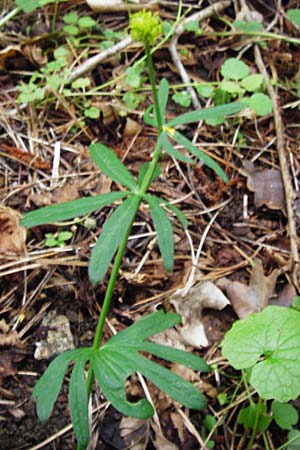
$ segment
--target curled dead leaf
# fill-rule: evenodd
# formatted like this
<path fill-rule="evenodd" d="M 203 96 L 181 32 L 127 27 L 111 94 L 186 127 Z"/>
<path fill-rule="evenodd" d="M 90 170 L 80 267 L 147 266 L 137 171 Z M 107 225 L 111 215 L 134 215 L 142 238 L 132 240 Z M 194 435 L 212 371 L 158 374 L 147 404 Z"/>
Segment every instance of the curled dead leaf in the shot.
<path fill-rule="evenodd" d="M 245 161 L 244 164 L 243 173 L 247 178 L 247 186 L 250 191 L 254 192 L 254 204 L 258 207 L 265 205 L 269 208 L 275 210 L 281 210 L 285 216 L 286 214 L 286 208 L 285 197 L 282 179 L 280 171 L 275 169 L 257 170 L 252 161 Z"/>
<path fill-rule="evenodd" d="M 260 311 L 265 308 L 272 295 L 279 272 L 276 268 L 269 276 L 265 276 L 261 260 L 255 259 L 253 268 L 248 286 L 245 284 L 238 281 L 233 281 L 225 277 L 220 279 L 217 283 L 219 287 L 223 289 L 230 300 L 234 310 L 240 319 L 247 317 L 251 313 Z"/>
<path fill-rule="evenodd" d="M 0 206 L 0 255 L 21 255 L 25 253 L 26 247 L 25 245 L 26 241 L 26 229 L 19 224 L 21 216 L 17 211 L 5 206 Z"/>
<path fill-rule="evenodd" d="M 210 308 L 220 310 L 227 306 L 230 303 L 223 293 L 216 285 L 209 281 L 196 283 L 185 296 L 182 295 L 181 290 L 175 292 L 170 298 L 170 303 L 174 306 L 177 313 L 181 315 L 182 319 L 182 327 L 180 327 L 179 331 L 185 343 L 195 348 L 207 347 L 209 343 L 201 320 L 202 316 L 202 310 L 205 308 Z"/>

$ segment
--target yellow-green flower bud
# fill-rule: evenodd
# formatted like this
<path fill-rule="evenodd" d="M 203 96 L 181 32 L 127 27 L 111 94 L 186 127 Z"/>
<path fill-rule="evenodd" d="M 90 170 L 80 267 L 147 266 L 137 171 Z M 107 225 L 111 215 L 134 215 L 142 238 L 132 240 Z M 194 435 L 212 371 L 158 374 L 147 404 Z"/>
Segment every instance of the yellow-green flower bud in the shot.
<path fill-rule="evenodd" d="M 157 13 L 153 13 L 147 10 L 143 10 L 130 16 L 130 22 L 131 36 L 134 41 L 139 41 L 145 44 L 154 45 L 155 41 L 162 33 L 162 26 L 161 21 Z"/>

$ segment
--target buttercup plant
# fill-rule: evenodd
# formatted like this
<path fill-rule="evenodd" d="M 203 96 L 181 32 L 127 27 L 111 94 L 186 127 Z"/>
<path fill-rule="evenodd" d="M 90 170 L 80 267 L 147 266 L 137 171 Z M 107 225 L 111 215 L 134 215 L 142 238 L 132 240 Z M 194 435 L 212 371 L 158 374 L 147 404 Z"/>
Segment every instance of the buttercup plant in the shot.
<path fill-rule="evenodd" d="M 147 64 L 154 103 L 146 110 L 144 119 L 146 123 L 157 128 L 158 138 L 151 162 L 142 165 L 136 180 L 111 149 L 97 142 L 90 146 L 91 158 L 101 171 L 113 181 L 123 186 L 125 190 L 80 199 L 43 208 L 26 214 L 22 221 L 23 225 L 29 227 L 65 220 L 90 213 L 116 201 L 122 201 L 104 225 L 101 233 L 92 251 L 89 266 L 89 276 L 91 283 L 95 285 L 103 281 L 113 257 L 113 264 L 92 346 L 64 352 L 55 358 L 35 386 L 31 397 L 37 400 L 37 414 L 43 422 L 49 418 L 58 395 L 68 366 L 73 363 L 69 389 L 70 414 L 79 449 L 84 449 L 89 443 L 88 405 L 94 377 L 99 385 L 102 393 L 113 406 L 123 414 L 145 419 L 153 415 L 153 407 L 145 398 L 135 402 L 126 399 L 125 384 L 128 377 L 138 371 L 173 398 L 182 404 L 193 409 L 201 409 L 205 407 L 205 399 L 200 391 L 190 383 L 174 373 L 143 356 L 140 352 L 149 353 L 163 359 L 184 365 L 198 371 L 206 372 L 210 369 L 201 358 L 189 353 L 147 341 L 148 337 L 180 323 L 180 315 L 173 313 L 166 313 L 161 310 L 143 318 L 102 344 L 103 330 L 121 263 L 136 215 L 142 201 L 148 204 L 156 232 L 158 245 L 166 270 L 171 271 L 173 267 L 174 251 L 172 228 L 166 209 L 174 213 L 184 228 L 187 226 L 187 220 L 180 210 L 163 198 L 147 193 L 149 186 L 160 173 L 159 160 L 164 152 L 185 163 L 194 164 L 193 155 L 212 169 L 226 182 L 226 175 L 218 164 L 195 146 L 175 128 L 181 125 L 201 120 L 232 115 L 245 107 L 239 102 L 187 113 L 179 116 L 167 123 L 165 119 L 165 112 L 168 100 L 169 88 L 166 78 L 161 81 L 157 90 L 151 52 L 151 47 L 162 32 L 159 16 L 145 11 L 130 16 L 131 36 L 144 44 Z M 173 147 L 172 141 L 176 142 L 187 150 L 189 157 Z"/>

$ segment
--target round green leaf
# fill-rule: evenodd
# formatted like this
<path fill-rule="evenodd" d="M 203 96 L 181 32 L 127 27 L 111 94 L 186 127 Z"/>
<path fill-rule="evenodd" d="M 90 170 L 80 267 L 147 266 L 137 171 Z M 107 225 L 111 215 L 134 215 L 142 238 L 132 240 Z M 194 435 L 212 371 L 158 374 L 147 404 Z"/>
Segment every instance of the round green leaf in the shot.
<path fill-rule="evenodd" d="M 248 76 L 249 74 L 249 68 L 244 62 L 239 60 L 236 58 L 229 58 L 222 64 L 221 69 L 221 73 L 224 78 L 229 80 L 233 80 L 237 81 L 242 79 Z"/>
<path fill-rule="evenodd" d="M 241 86 L 237 83 L 233 81 L 227 80 L 225 80 L 221 83 L 220 87 L 222 90 L 231 94 L 242 94 L 246 91 L 245 90 L 241 88 Z"/>
<path fill-rule="evenodd" d="M 255 93 L 248 99 L 243 99 L 244 102 L 248 104 L 248 105 L 256 114 L 260 116 L 264 116 L 270 114 L 272 111 L 273 107 L 271 99 L 267 95 L 260 93 Z"/>
<path fill-rule="evenodd" d="M 298 413 L 296 409 L 290 404 L 286 403 L 281 403 L 277 401 L 273 401 L 272 403 L 271 410 L 272 410 L 274 419 L 278 426 L 283 429 L 288 430 L 292 430 L 292 426 L 296 424 L 298 421 Z"/>
<path fill-rule="evenodd" d="M 198 95 L 208 98 L 212 97 L 214 92 L 214 87 L 208 84 L 199 84 L 195 85 L 195 88 L 198 94 Z"/>
<path fill-rule="evenodd" d="M 222 353 L 229 361 L 232 366 L 236 369 L 248 368 L 254 366 L 249 381 L 263 399 L 274 399 L 284 403 L 300 395 L 300 366 L 299 362 L 300 354 L 300 312 L 293 309 L 275 306 L 269 306 L 261 312 L 249 315 L 246 319 L 235 322 L 232 328 L 225 336 L 222 346 Z"/>
<path fill-rule="evenodd" d="M 257 91 L 260 87 L 263 81 L 263 76 L 260 74 L 254 74 L 247 77 L 241 81 L 241 85 L 248 91 L 251 92 Z"/>

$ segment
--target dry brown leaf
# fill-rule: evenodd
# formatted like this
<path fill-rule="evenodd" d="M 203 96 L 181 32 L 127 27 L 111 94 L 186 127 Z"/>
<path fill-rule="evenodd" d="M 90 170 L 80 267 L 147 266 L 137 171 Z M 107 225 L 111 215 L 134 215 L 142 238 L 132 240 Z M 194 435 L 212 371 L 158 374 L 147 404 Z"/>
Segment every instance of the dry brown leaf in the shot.
<path fill-rule="evenodd" d="M 163 434 L 162 432 L 155 423 L 154 424 L 153 422 L 152 427 L 155 433 L 155 437 L 153 441 L 153 443 L 154 447 L 158 450 L 179 450 L 177 446 L 173 443 L 168 440 Z"/>
<path fill-rule="evenodd" d="M 261 260 L 255 259 L 253 268 L 248 286 L 238 281 L 233 281 L 225 277 L 219 280 L 217 284 L 221 288 L 225 290 L 226 294 L 230 300 L 234 310 L 240 319 L 247 317 L 251 313 L 260 311 L 265 308 L 274 290 L 275 284 L 279 273 L 276 268 L 269 276 L 265 276 Z"/>
<path fill-rule="evenodd" d="M 126 448 L 130 448 L 132 450 L 143 450 L 147 447 L 149 432 L 149 421 L 131 417 L 122 417 L 120 424 L 120 435 L 126 444 Z"/>
<path fill-rule="evenodd" d="M 298 294 L 295 288 L 292 284 L 287 283 L 281 290 L 276 297 L 272 298 L 269 303 L 280 306 L 290 306 L 294 297 Z"/>
<path fill-rule="evenodd" d="M 26 247 L 26 228 L 19 225 L 19 223 L 21 216 L 18 212 L 8 207 L 0 206 L 0 254 L 5 255 L 21 255 L 25 253 Z"/>
<path fill-rule="evenodd" d="M 78 187 L 76 183 L 67 183 L 62 186 L 62 187 L 58 188 L 53 192 L 52 201 L 54 203 L 61 203 L 74 200 L 78 198 L 79 196 Z"/>
<path fill-rule="evenodd" d="M 176 291 L 170 298 L 170 302 L 175 308 L 176 312 L 180 314 L 182 318 L 182 325 L 179 330 L 185 344 L 189 345 L 195 348 L 199 348 L 208 346 L 208 340 L 204 330 L 204 326 L 201 320 L 202 312 L 203 308 L 210 308 L 220 310 L 227 306 L 230 302 L 219 288 L 210 281 L 203 282 L 200 282 L 193 286 L 185 296 L 182 296 L 181 291 Z"/>
<path fill-rule="evenodd" d="M 259 171 L 251 161 L 245 161 L 244 164 L 243 174 L 247 177 L 247 186 L 250 191 L 254 192 L 254 204 L 258 207 L 265 205 L 270 209 L 281 210 L 286 216 L 286 208 L 285 197 L 281 174 L 279 170 L 273 169 L 263 170 Z"/>

